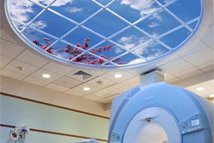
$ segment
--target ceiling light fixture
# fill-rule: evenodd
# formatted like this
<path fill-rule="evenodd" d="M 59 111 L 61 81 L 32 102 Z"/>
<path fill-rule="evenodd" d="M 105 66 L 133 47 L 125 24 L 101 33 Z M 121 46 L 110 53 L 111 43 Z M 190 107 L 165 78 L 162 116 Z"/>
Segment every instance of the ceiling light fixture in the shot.
<path fill-rule="evenodd" d="M 210 98 L 214 98 L 214 94 L 210 94 L 209 96 Z"/>
<path fill-rule="evenodd" d="M 204 89 L 204 87 L 202 86 L 198 87 L 195 89 L 198 91 L 203 91 Z"/>
<path fill-rule="evenodd" d="M 50 74 L 42 74 L 42 77 L 46 79 L 50 78 L 51 77 Z"/>
<path fill-rule="evenodd" d="M 89 87 L 84 87 L 83 90 L 86 91 L 90 91 L 92 89 Z"/>
<path fill-rule="evenodd" d="M 122 74 L 116 73 L 118 74 L 114 74 L 114 78 L 118 78 L 116 79 L 122 78 Z"/>

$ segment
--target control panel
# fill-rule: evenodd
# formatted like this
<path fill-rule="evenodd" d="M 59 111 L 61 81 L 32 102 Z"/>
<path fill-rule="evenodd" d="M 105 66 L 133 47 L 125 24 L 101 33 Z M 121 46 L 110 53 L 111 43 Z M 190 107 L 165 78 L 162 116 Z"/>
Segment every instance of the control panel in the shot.
<path fill-rule="evenodd" d="M 200 115 L 201 114 L 195 114 L 195 115 L 186 120 L 187 121 L 181 122 L 180 126 L 181 124 L 181 128 L 182 134 L 185 134 L 196 131 L 203 129 L 202 119 Z"/>

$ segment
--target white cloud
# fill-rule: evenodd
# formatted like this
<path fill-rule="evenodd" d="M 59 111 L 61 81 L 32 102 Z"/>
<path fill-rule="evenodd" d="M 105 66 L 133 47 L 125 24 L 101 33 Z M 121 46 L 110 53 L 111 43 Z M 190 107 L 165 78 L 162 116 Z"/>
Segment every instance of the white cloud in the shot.
<path fill-rule="evenodd" d="M 147 15 L 151 13 L 152 13 L 158 9 L 152 6 L 154 5 L 152 4 L 156 3 L 152 0 L 121 0 L 121 4 L 124 5 L 128 5 L 133 9 L 140 11 L 142 17 L 143 16 Z"/>
<path fill-rule="evenodd" d="M 132 49 L 132 53 L 143 56 L 142 55 L 144 54 L 148 56 L 144 58 L 146 59 L 137 59 L 130 62 L 128 63 L 130 64 L 134 64 L 138 63 L 143 62 L 146 60 L 152 59 L 160 55 L 161 51 L 158 49 L 152 47 L 155 47 L 157 45 L 157 41 L 155 40 L 144 38 L 145 37 L 140 38 L 133 35 L 126 37 L 121 37 L 117 42 L 121 44 L 123 48 L 127 50 L 131 50 L 131 49 L 135 48 L 137 49 L 133 50 Z M 152 35 L 154 38 L 158 36 L 155 34 Z"/>
<path fill-rule="evenodd" d="M 30 20 L 29 17 L 30 19 L 30 14 L 34 13 L 32 6 L 35 4 L 27 0 L 9 0 L 7 1 L 8 5 L 8 10 L 11 16 L 12 17 L 18 21 L 21 22 L 25 23 L 29 21 Z M 57 7 L 65 5 L 69 3 L 71 3 L 74 1 L 72 0 L 58 0 L 52 4 L 52 6 L 56 6 Z M 35 2 L 40 3 L 46 4 L 46 5 L 51 3 L 52 2 L 54 1 L 52 0 L 34 0 Z"/>
<path fill-rule="evenodd" d="M 74 1 L 72 0 L 57 0 L 51 5 L 57 7 L 65 5 L 69 3 L 72 3 Z M 34 1 L 42 3 L 47 5 L 51 3 L 52 2 L 54 1 L 52 0 L 34 0 Z"/>
<path fill-rule="evenodd" d="M 40 21 L 37 21 L 31 24 L 31 26 L 32 26 L 38 29 L 42 29 L 46 27 L 47 27 L 46 23 L 42 22 L 44 21 L 38 20 Z"/>
<path fill-rule="evenodd" d="M 137 64 L 146 62 L 146 60 L 141 58 L 137 59 L 136 59 L 129 62 L 128 64 Z"/>
<path fill-rule="evenodd" d="M 75 13 L 83 11 L 83 9 L 76 7 L 69 7 L 71 8 L 67 8 L 66 10 L 71 13 Z"/>
<path fill-rule="evenodd" d="M 155 19 L 158 21 L 162 21 L 162 18 L 160 14 L 158 13 L 160 12 L 154 12 L 158 10 L 158 7 L 155 7 L 154 4 L 155 4 L 154 0 L 121 0 L 121 4 L 123 5 L 127 5 L 131 7 L 131 8 L 139 11 L 142 17 L 146 16 L 147 15 L 151 14 L 153 15 L 149 17 L 150 20 Z M 148 26 L 152 28 L 155 27 L 159 26 L 160 24 L 156 22 L 157 23 L 152 23 L 148 25 Z M 170 3 L 172 4 L 173 3 L 178 0 L 165 0 L 164 2 L 165 4 Z"/>
<path fill-rule="evenodd" d="M 147 38 L 143 37 L 139 37 L 132 35 L 130 36 L 125 36 L 120 38 L 117 42 L 122 45 L 123 48 L 127 50 L 133 49 L 134 48 L 139 47 L 139 46 L 144 44 L 145 45 L 140 48 L 136 50 L 134 50 L 134 53 L 138 54 L 142 54 L 143 49 L 148 45 L 146 44 Z"/>
<path fill-rule="evenodd" d="M 151 22 L 148 26 L 151 28 L 158 27 L 160 24 L 156 22 Z"/>
<path fill-rule="evenodd" d="M 20 22 L 28 22 L 29 20 L 29 15 L 27 14 L 33 13 L 32 6 L 33 4 L 30 2 L 26 0 L 9 0 L 7 1 L 8 3 L 8 9 L 11 16 L 12 17 Z"/>

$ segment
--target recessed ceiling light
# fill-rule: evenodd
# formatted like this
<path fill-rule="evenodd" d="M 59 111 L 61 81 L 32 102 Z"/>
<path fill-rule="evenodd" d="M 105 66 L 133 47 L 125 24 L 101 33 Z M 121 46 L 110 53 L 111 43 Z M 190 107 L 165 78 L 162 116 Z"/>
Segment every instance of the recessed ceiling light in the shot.
<path fill-rule="evenodd" d="M 210 94 L 209 96 L 210 98 L 214 98 L 214 94 Z"/>
<path fill-rule="evenodd" d="M 50 74 L 42 74 L 42 77 L 46 79 L 50 78 L 51 77 Z"/>
<path fill-rule="evenodd" d="M 203 91 L 204 89 L 204 87 L 200 86 L 201 87 L 197 87 L 196 90 L 199 91 Z"/>
<path fill-rule="evenodd" d="M 83 90 L 86 91 L 90 91 L 92 89 L 89 87 L 84 87 Z"/>
<path fill-rule="evenodd" d="M 122 74 L 116 73 L 118 74 L 114 74 L 114 78 L 118 78 L 116 79 L 121 78 L 122 78 Z"/>

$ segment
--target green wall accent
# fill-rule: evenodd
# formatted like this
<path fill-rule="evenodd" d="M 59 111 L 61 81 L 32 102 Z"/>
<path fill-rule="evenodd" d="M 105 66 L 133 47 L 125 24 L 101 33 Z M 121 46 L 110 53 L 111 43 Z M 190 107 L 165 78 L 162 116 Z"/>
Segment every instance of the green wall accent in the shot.
<path fill-rule="evenodd" d="M 58 108 L 40 104 L 4 96 L 0 96 L 0 120 L 0 124 L 16 125 L 14 126 L 26 125 L 32 128 L 57 132 L 76 135 L 85 136 L 93 138 L 107 139 L 109 123 L 109 120 L 102 118 L 71 111 L 66 110 Z M 72 142 L 80 139 L 71 138 L 67 137 L 57 136 L 39 133 L 30 133 L 28 138 L 33 138 L 26 143 L 72 143 Z M 1 128 L 1 134 L 7 132 L 6 137 L 1 137 L 0 142 L 2 143 L 6 143 L 1 141 L 1 140 L 5 141 L 8 137 L 9 133 L 6 128 Z"/>

